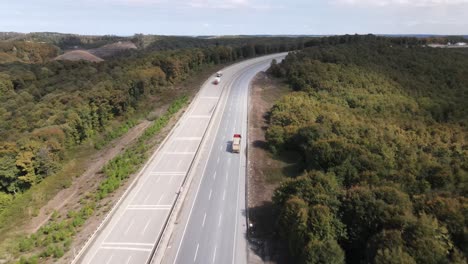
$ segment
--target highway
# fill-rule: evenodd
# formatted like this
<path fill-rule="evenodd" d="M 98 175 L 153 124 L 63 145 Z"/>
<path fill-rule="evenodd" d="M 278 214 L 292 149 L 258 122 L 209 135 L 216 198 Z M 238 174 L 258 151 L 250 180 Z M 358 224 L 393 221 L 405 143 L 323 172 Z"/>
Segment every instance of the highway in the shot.
<path fill-rule="evenodd" d="M 251 81 L 258 72 L 266 70 L 270 65 L 272 58 L 280 60 L 286 55 L 282 54 L 267 57 L 249 65 L 233 68 L 224 79 L 226 86 L 226 98 L 221 98 L 219 106 L 219 116 L 213 120 L 213 126 L 208 133 L 206 146 L 200 150 L 205 157 L 202 161 L 198 162 L 194 172 L 200 178 L 194 180 L 184 205 L 165 252 L 162 263 L 247 263 L 247 251 L 245 207 L 246 203 L 245 199 L 246 155 L 247 116 L 249 88 Z M 234 133 L 239 133 L 243 136 L 240 154 L 231 153 L 232 138 Z"/>
<path fill-rule="evenodd" d="M 159 148 L 150 158 L 134 181 L 89 241 L 74 259 L 73 263 L 148 263 L 165 230 L 165 236 L 171 238 L 168 247 L 159 247 L 156 255 L 171 263 L 246 263 L 245 216 L 245 139 L 242 140 L 242 154 L 231 154 L 230 149 L 231 136 L 236 132 L 246 136 L 248 87 L 251 80 L 258 72 L 267 68 L 273 58 L 282 58 L 286 54 L 276 54 L 248 60 L 233 65 L 224 69 L 220 84 L 216 85 L 212 83 L 212 78 L 205 83 L 184 114 Z M 175 203 L 182 206 L 179 213 Z"/>

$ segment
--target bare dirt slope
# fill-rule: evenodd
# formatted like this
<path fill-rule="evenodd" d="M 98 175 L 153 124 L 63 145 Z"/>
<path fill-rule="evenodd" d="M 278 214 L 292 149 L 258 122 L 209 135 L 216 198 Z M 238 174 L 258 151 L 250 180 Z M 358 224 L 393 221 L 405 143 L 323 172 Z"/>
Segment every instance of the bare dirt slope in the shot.
<path fill-rule="evenodd" d="M 103 61 L 103 59 L 96 56 L 85 50 L 72 50 L 74 51 L 69 51 L 61 55 L 57 56 L 54 60 L 68 60 L 73 61 L 84 60 L 94 62 L 99 62 Z"/>

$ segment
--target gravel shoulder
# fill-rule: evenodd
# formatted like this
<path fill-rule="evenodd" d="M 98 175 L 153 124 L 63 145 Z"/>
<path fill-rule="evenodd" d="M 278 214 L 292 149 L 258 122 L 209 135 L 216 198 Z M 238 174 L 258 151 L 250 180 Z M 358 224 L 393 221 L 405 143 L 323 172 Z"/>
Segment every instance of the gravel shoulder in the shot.
<path fill-rule="evenodd" d="M 257 75 L 252 84 L 249 101 L 248 176 L 248 198 L 249 220 L 252 225 L 250 232 L 249 263 L 253 264 L 264 263 L 286 263 L 281 245 L 275 240 L 275 225 L 274 221 L 276 212 L 272 202 L 272 198 L 274 191 L 285 177 L 285 170 L 294 165 L 294 161 L 287 158 L 282 158 L 274 157 L 269 150 L 265 137 L 265 133 L 268 125 L 266 116 L 277 99 L 290 91 L 287 86 L 274 79 L 272 79 L 266 74 L 262 72 Z"/>

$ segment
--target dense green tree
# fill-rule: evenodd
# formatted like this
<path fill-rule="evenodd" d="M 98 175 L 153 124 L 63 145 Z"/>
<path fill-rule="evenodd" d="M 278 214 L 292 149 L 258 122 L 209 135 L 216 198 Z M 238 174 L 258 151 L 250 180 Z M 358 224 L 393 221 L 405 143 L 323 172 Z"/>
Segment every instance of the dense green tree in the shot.
<path fill-rule="evenodd" d="M 12 40 L 0 41 L 0 138 L 0 192 L 5 192 L 10 194 L 24 191 L 60 169 L 68 151 L 82 144 L 87 144 L 99 134 L 106 133 L 111 124 L 122 122 L 137 109 L 141 110 L 149 100 L 156 101 L 173 93 L 176 86 L 190 75 L 212 64 L 230 63 L 238 59 L 280 51 L 280 46 L 284 41 L 286 49 L 295 49 L 300 40 L 295 38 L 251 38 L 203 39 L 180 37 L 164 37 L 138 35 L 131 39 L 114 36 L 81 36 L 53 33 L 38 33 L 19 36 L 19 39 L 24 38 L 29 42 Z M 105 62 L 97 63 L 82 61 L 58 61 L 52 59 L 58 55 L 60 48 L 96 48 L 119 41 L 132 41 L 137 41 L 140 49 L 121 53 L 106 58 Z"/>
<path fill-rule="evenodd" d="M 312 40 L 304 44 L 309 48 L 289 54 L 281 63 L 272 63 L 270 74 L 284 79 L 293 91 L 279 99 L 272 108 L 268 117 L 269 124 L 266 134 L 270 149 L 275 152 L 294 151 L 300 154 L 306 172 L 303 176 L 284 182 L 275 192 L 274 201 L 281 212 L 290 197 L 306 202 L 309 216 L 304 228 L 309 235 L 302 243 L 297 243 L 291 251 L 300 252 L 310 243 L 320 245 L 328 240 L 337 241 L 344 251 L 347 263 L 466 263 L 467 251 L 467 222 L 468 136 L 468 92 L 468 53 L 461 49 L 432 49 L 424 46 L 426 40 L 410 38 L 390 38 L 371 36 L 346 35 Z M 332 192 L 325 191 L 324 176 L 336 182 Z M 316 252 L 318 247 L 309 247 L 309 254 L 319 256 L 323 248 Z M 290 227 L 279 222 L 282 232 L 287 233 Z"/>

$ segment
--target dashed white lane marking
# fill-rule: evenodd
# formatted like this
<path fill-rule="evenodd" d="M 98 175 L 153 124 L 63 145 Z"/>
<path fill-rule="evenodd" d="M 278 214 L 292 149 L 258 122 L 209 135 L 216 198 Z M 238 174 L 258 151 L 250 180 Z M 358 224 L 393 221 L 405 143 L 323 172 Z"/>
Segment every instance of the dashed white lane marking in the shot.
<path fill-rule="evenodd" d="M 230 165 L 231 161 L 231 157 L 229 157 L 228 160 L 228 165 Z"/>
<path fill-rule="evenodd" d="M 178 162 L 176 167 L 179 168 L 180 165 L 182 161 L 182 160 L 181 158 Z"/>
<path fill-rule="evenodd" d="M 146 224 L 144 228 L 140 234 L 143 235 L 148 227 L 151 221 L 151 219 L 149 219 Z"/>
<path fill-rule="evenodd" d="M 196 251 L 194 257 L 194 262 L 195 262 L 197 257 L 199 246 L 198 242 L 197 245 Z"/>
<path fill-rule="evenodd" d="M 215 246 L 212 260 L 212 263 L 215 263 L 217 248 L 217 246 Z"/>
<path fill-rule="evenodd" d="M 110 255 L 112 256 L 107 260 L 106 264 L 112 263 L 111 262 L 111 261 L 114 255 Z"/>
<path fill-rule="evenodd" d="M 226 181 L 228 178 L 228 173 L 226 172 L 225 177 Z"/>
<path fill-rule="evenodd" d="M 130 223 L 124 233 L 124 235 L 126 235 L 132 226 L 134 222 L 134 219 L 132 219 Z"/>
<path fill-rule="evenodd" d="M 213 179 L 216 179 L 216 176 L 217 172 L 215 171 L 213 175 Z"/>
<path fill-rule="evenodd" d="M 222 151 L 223 145 L 220 145 L 220 149 L 219 147 L 220 151 Z"/>
<path fill-rule="evenodd" d="M 120 250 L 124 250 L 137 251 L 141 251 L 150 252 L 153 250 L 151 249 L 139 248 L 123 247 L 117 247 L 105 246 L 101 246 L 100 249 L 108 249 L 115 250 L 115 249 Z"/>
<path fill-rule="evenodd" d="M 218 223 L 218 227 L 220 227 L 222 218 L 222 213 L 220 213 Z"/>
<path fill-rule="evenodd" d="M 127 260 L 126 264 L 129 264 L 132 258 L 132 255 L 130 255 Z"/>
<path fill-rule="evenodd" d="M 143 204 L 146 204 L 146 202 L 149 198 L 151 194 L 152 193 L 148 193 L 148 194 L 145 198 L 143 202 Z"/>
<path fill-rule="evenodd" d="M 165 195 L 165 193 L 163 193 L 159 199 L 157 203 L 158 204 L 159 204 L 161 200 L 162 200 Z"/>
<path fill-rule="evenodd" d="M 224 201 L 225 200 L 226 190 L 225 188 L 223 192 L 223 196 L 222 200 Z"/>
<path fill-rule="evenodd" d="M 218 155 L 217 162 L 218 164 L 220 160 L 220 157 Z"/>
<path fill-rule="evenodd" d="M 208 199 L 211 200 L 212 190 L 211 188 L 210 191 Z"/>
<path fill-rule="evenodd" d="M 206 218 L 206 214 L 205 212 L 204 217 L 202 223 L 202 227 L 204 227 L 205 222 Z"/>
<path fill-rule="evenodd" d="M 170 175 L 169 178 L 170 176 L 169 183 L 170 184 L 171 183 L 174 177 L 174 175 Z"/>

